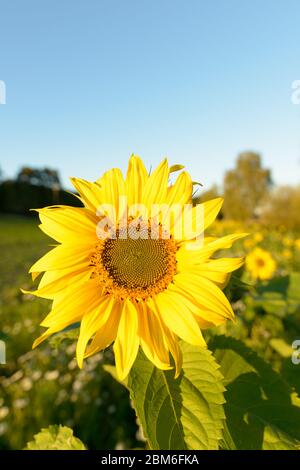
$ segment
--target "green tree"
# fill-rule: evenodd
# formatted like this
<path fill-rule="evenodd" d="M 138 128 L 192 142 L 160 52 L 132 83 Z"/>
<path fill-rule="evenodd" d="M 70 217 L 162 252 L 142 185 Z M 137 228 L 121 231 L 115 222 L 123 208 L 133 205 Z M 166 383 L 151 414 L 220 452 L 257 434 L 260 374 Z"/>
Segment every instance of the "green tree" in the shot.
<path fill-rule="evenodd" d="M 238 220 L 246 220 L 254 217 L 259 214 L 260 206 L 263 200 L 268 193 L 272 183 L 270 170 L 262 167 L 261 156 L 253 152 L 244 152 L 239 155 L 237 159 L 235 168 L 226 172 L 224 179 L 224 203 L 223 210 L 225 217 Z"/>
<path fill-rule="evenodd" d="M 293 187 L 289 186 L 280 186 L 270 193 L 270 194 L 266 199 L 265 203 L 262 209 L 261 219 L 264 224 L 275 226 L 283 226 L 289 229 L 296 230 L 300 230 L 300 186 Z"/>
<path fill-rule="evenodd" d="M 60 189 L 61 185 L 59 175 L 57 171 L 49 168 L 45 168 L 39 169 L 28 167 L 22 167 L 20 171 L 18 172 L 17 177 L 17 182 L 27 183 L 31 185 L 35 185 L 55 189 Z"/>

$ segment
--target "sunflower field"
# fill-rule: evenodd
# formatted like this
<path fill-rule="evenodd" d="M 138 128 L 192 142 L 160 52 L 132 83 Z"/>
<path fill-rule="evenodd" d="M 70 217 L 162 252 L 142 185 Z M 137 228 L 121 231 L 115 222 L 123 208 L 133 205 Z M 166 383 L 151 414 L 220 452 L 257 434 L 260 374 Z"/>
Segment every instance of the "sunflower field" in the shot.
<path fill-rule="evenodd" d="M 214 307 L 198 323 L 203 335 L 198 341 L 185 319 L 181 320 L 176 294 L 166 305 L 178 315 L 176 326 L 166 317 L 162 323 L 152 324 L 149 318 L 144 332 L 140 332 L 141 347 L 130 363 L 121 346 L 103 348 L 103 335 L 110 335 L 114 326 L 101 330 L 100 339 L 96 335 L 88 347 L 87 359 L 78 368 L 78 340 L 80 324 L 74 312 L 70 313 L 72 320 L 53 330 L 45 342 L 32 351 L 32 342 L 44 332 L 39 326 L 50 309 L 50 298 L 37 298 L 32 292 L 32 283 L 27 273 L 31 266 L 52 247 L 48 236 L 38 229 L 38 218 L 5 214 L 0 218 L 1 248 L 0 266 L 1 278 L 0 292 L 1 346 L 0 407 L 0 449 L 217 449 L 298 449 L 300 445 L 300 235 L 297 230 L 285 227 L 271 228 L 256 222 L 238 222 L 226 218 L 216 219 L 207 229 L 207 245 L 223 239 L 212 261 L 217 285 L 221 285 L 227 302 L 234 314 L 231 321 L 215 321 Z M 169 365 L 161 352 L 159 327 L 168 325 L 183 340 L 167 344 L 172 357 Z M 119 255 L 118 246 L 110 244 L 106 249 L 105 268 Z M 152 275 L 151 284 L 155 283 L 155 274 L 144 273 L 145 255 L 137 279 L 145 279 L 142 291 L 148 292 L 148 276 Z M 121 258 L 144 248 L 133 241 L 124 249 L 122 240 Z M 130 278 L 129 294 L 145 300 L 136 287 L 135 280 Z M 168 275 L 174 276 L 172 243 L 168 241 L 170 265 Z M 101 281 L 118 296 L 115 285 L 108 284 L 101 270 Z M 55 239 L 55 222 L 43 229 Z M 92 262 L 94 278 L 102 268 L 97 260 Z M 87 195 L 79 180 L 74 183 L 80 195 Z M 118 276 L 130 276 L 122 263 Z M 224 278 L 222 271 L 225 267 L 233 274 Z M 45 224 L 47 212 L 41 212 L 40 219 Z M 189 263 L 192 283 L 195 266 Z M 130 350 L 135 339 L 130 337 L 127 344 Z M 148 311 L 136 307 L 141 316 Z M 125 337 L 130 329 L 126 323 L 124 330 Z M 184 175 L 177 184 L 180 189 Z M 127 321 L 131 319 L 128 307 Z M 38 293 L 44 291 L 40 284 Z M 160 252 L 155 251 L 157 260 Z M 151 298 L 157 291 L 151 291 Z"/>

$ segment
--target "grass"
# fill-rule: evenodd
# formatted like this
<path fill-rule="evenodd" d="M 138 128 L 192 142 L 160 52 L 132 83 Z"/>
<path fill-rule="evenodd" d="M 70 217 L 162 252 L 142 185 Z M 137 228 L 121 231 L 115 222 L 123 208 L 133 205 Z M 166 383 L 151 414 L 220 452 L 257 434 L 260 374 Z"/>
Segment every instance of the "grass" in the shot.
<path fill-rule="evenodd" d="M 31 296 L 24 296 L 19 288 L 32 289 L 33 285 L 28 274 L 28 270 L 35 260 L 46 252 L 49 241 L 38 228 L 36 219 L 18 216 L 2 215 L 0 223 L 0 248 L 1 252 L 0 263 L 1 282 L 0 291 L 0 306 L 1 332 L 8 336 L 7 347 L 7 354 L 10 366 L 15 362 L 19 356 L 26 353 L 31 347 L 32 336 L 38 334 L 39 330 L 39 324 L 44 313 L 47 312 L 49 303 L 40 299 L 33 303 Z M 18 341 L 14 341 L 15 335 L 18 335 Z"/>

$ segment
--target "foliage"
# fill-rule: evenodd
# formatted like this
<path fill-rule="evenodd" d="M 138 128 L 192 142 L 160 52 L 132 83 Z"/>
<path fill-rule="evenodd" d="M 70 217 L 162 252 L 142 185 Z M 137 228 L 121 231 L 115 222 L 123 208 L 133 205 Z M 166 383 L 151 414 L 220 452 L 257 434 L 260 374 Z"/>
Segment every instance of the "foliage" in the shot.
<path fill-rule="evenodd" d="M 77 438 L 73 436 L 73 432 L 70 428 L 63 426 L 52 425 L 35 435 L 33 441 L 26 444 L 25 450 L 86 450 L 84 444 Z"/>
<path fill-rule="evenodd" d="M 224 415 L 223 408 L 224 403 L 222 377 L 218 369 L 219 368 L 210 352 L 206 350 L 192 346 L 182 342 L 183 362 L 182 372 L 178 378 L 174 379 L 174 370 L 164 371 L 158 369 L 140 352 L 129 377 L 128 384 L 130 394 L 145 436 L 151 449 L 218 449 L 218 442 L 221 437 L 222 433 Z"/>
<path fill-rule="evenodd" d="M 237 160 L 235 169 L 227 171 L 224 178 L 224 203 L 223 210 L 225 217 L 238 220 L 246 220 L 252 218 L 263 199 L 268 192 L 271 182 L 271 177 L 270 170 L 262 168 L 261 159 L 259 154 L 252 152 L 244 152 L 239 155 Z"/>
<path fill-rule="evenodd" d="M 22 167 L 20 171 L 18 172 L 16 180 L 19 182 L 28 183 L 26 184 L 34 185 L 56 189 L 60 189 L 61 187 L 60 179 L 57 170 L 52 169 L 48 168 L 42 168 L 42 169 L 27 167 Z"/>
<path fill-rule="evenodd" d="M 62 190 L 59 174 L 56 169 L 44 168 L 40 168 L 22 167 L 17 174 L 15 180 L 3 180 L 0 176 L 0 212 L 20 214 L 28 215 L 30 209 L 59 204 L 63 204 L 77 206 L 81 205 L 80 200 L 71 193 Z"/>
<path fill-rule="evenodd" d="M 221 366 L 221 370 L 224 376 L 224 383 L 227 389 L 225 395 L 226 430 L 223 444 L 226 449 L 261 449 L 270 450 L 297 449 L 300 445 L 300 408 L 293 405 L 291 397 L 292 389 L 271 367 L 253 351 L 241 342 L 233 338 L 222 336 L 214 336 L 209 345 L 214 352 L 217 361 Z"/>
<path fill-rule="evenodd" d="M 300 186 L 296 187 L 282 186 L 283 187 L 278 187 L 272 192 L 268 196 L 263 206 L 261 218 L 263 223 L 267 226 L 279 227 L 280 226 L 292 230 L 300 230 L 300 213 L 299 209 L 300 205 Z"/>
<path fill-rule="evenodd" d="M 67 192 L 60 189 L 44 186 L 31 184 L 27 182 L 5 180 L 7 181 L 0 182 L 0 212 L 28 215 L 29 209 L 44 207 L 45 205 L 62 204 L 77 206 L 80 205 L 79 199 Z"/>

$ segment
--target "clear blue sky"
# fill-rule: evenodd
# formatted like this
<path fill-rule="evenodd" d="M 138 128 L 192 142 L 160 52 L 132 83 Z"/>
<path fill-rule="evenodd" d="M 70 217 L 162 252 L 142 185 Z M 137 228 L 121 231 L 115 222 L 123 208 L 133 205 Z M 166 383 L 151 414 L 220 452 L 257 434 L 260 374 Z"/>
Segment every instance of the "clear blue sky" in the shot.
<path fill-rule="evenodd" d="M 291 104 L 291 83 L 300 77 L 300 0 L 72 0 L 0 0 L 0 79 L 5 81 L 7 89 L 7 105 L 0 105 L 0 165 L 6 176 L 13 176 L 21 165 L 50 166 L 59 169 L 66 185 L 68 176 L 78 176 L 93 180 L 109 167 L 118 166 L 125 170 L 128 157 L 133 152 L 139 154 L 149 166 L 167 155 L 172 163 L 184 163 L 196 179 L 207 187 L 214 182 L 220 183 L 225 170 L 232 167 L 237 153 L 251 148 L 262 153 L 265 165 L 271 166 L 276 183 L 300 183 L 300 106 Z"/>

